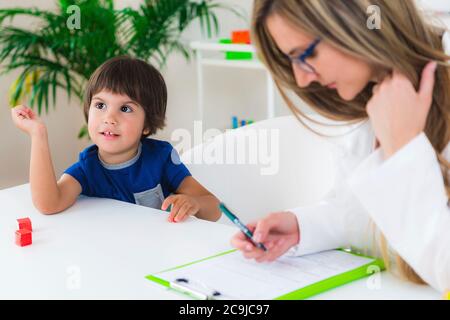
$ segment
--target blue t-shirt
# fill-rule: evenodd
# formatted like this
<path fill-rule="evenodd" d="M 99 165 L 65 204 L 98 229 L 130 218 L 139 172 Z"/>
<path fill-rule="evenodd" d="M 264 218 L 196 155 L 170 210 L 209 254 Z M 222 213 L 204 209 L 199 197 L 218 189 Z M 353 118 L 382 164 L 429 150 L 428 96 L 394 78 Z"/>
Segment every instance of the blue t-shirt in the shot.
<path fill-rule="evenodd" d="M 113 165 L 107 164 L 100 160 L 98 153 L 98 147 L 94 144 L 80 153 L 79 161 L 63 172 L 70 175 L 80 183 L 83 195 L 95 197 L 110 198 L 159 209 L 165 197 L 175 192 L 184 178 L 191 175 L 187 168 L 182 164 L 176 151 L 168 142 L 151 139 L 142 139 L 136 157 L 124 163 Z"/>

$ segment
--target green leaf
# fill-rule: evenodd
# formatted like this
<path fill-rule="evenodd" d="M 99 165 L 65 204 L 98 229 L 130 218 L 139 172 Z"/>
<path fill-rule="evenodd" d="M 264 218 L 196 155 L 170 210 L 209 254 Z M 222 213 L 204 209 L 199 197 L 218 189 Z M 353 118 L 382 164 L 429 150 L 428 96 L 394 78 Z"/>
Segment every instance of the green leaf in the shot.
<path fill-rule="evenodd" d="M 80 139 L 84 137 L 90 138 L 89 137 L 88 132 L 87 125 L 83 125 L 78 134 L 78 138 Z"/>
<path fill-rule="evenodd" d="M 115 9 L 113 0 L 58 0 L 56 12 L 35 8 L 0 8 L 0 69 L 1 75 L 20 70 L 20 74 L 10 95 L 11 101 L 19 101 L 26 93 L 26 78 L 38 69 L 39 77 L 32 84 L 29 99 L 32 108 L 36 103 L 39 115 L 43 109 L 48 113 L 50 104 L 56 107 L 58 90 L 66 91 L 68 99 L 75 96 L 81 105 L 85 85 L 96 68 L 110 58 L 125 54 L 153 62 L 163 68 L 172 51 L 179 52 L 188 60 L 192 53 L 181 40 L 182 33 L 194 23 L 198 24 L 204 33 L 209 37 L 213 34 L 217 34 L 219 27 L 216 11 L 221 10 L 235 11 L 233 7 L 228 8 L 221 2 L 214 0 L 141 0 L 137 9 L 129 7 L 121 9 Z M 78 5 L 82 13 L 81 29 L 70 30 L 66 24 L 69 14 L 66 9 L 72 5 Z M 20 28 L 9 24 L 19 17 L 38 21 L 27 28 Z"/>

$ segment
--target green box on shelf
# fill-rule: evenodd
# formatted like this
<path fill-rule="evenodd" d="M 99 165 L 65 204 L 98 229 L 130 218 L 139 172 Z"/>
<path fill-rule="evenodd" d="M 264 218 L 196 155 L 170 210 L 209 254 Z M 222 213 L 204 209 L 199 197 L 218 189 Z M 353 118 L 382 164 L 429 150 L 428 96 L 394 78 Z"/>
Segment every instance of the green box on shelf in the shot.
<path fill-rule="evenodd" d="M 251 52 L 242 52 L 226 51 L 225 54 L 225 58 L 228 60 L 249 60 L 253 59 L 253 56 Z M 224 44 L 232 44 L 232 40 L 230 39 L 221 39 L 220 38 L 219 43 Z"/>

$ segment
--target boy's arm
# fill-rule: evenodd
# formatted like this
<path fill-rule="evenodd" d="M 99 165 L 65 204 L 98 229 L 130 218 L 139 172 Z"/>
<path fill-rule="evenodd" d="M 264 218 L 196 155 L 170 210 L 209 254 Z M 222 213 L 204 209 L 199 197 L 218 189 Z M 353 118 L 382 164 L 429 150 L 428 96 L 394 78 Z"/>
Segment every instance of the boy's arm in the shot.
<path fill-rule="evenodd" d="M 220 218 L 221 214 L 219 207 L 219 200 L 196 180 L 192 177 L 188 175 L 180 184 L 176 191 L 176 195 L 169 196 L 163 203 L 162 208 L 164 211 L 172 203 L 171 217 L 173 218 L 176 216 L 181 219 L 176 221 L 184 220 L 184 216 L 188 214 L 188 212 L 184 212 L 183 206 L 188 207 L 193 201 L 197 206 L 198 211 L 194 215 L 198 218 L 211 221 L 216 221 Z"/>
<path fill-rule="evenodd" d="M 51 214 L 59 212 L 67 208 L 72 205 L 76 198 L 81 192 L 81 186 L 74 178 L 64 175 L 57 183 L 52 163 L 48 141 L 47 130 L 45 125 L 30 108 L 20 105 L 11 110 L 12 119 L 15 125 L 21 130 L 29 135 L 31 139 L 30 177 L 30 183 L 33 203 L 38 210 L 45 214 Z"/>
<path fill-rule="evenodd" d="M 44 214 L 52 214 L 60 212 L 71 206 L 81 192 L 81 187 L 77 180 L 65 173 L 57 183 L 53 167 L 48 141 L 46 127 L 42 126 L 32 134 L 30 169 L 30 183 L 33 202 L 36 208 Z"/>

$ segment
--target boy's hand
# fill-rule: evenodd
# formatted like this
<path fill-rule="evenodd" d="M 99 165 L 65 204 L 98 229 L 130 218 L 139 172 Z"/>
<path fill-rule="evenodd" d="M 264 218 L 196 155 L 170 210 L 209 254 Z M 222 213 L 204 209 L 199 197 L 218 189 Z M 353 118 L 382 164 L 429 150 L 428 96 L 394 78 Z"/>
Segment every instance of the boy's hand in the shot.
<path fill-rule="evenodd" d="M 11 111 L 12 120 L 17 127 L 29 135 L 32 136 L 38 133 L 43 129 L 45 129 L 45 125 L 30 108 L 22 105 L 19 105 L 14 108 Z"/>
<path fill-rule="evenodd" d="M 180 194 L 172 195 L 166 198 L 162 204 L 161 210 L 166 210 L 171 204 L 172 206 L 168 220 L 170 222 L 180 222 L 186 220 L 190 216 L 197 214 L 200 209 L 198 202 L 192 197 L 186 195 Z"/>

